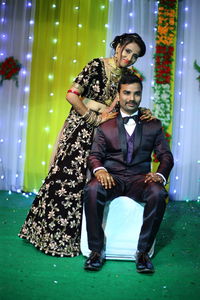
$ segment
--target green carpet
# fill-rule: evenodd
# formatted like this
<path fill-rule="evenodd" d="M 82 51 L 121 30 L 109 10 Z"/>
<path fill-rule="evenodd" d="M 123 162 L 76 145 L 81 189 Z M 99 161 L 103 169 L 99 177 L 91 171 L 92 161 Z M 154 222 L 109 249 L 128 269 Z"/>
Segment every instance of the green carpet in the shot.
<path fill-rule="evenodd" d="M 156 271 L 153 275 L 138 274 L 135 270 L 135 263 L 128 261 L 107 261 L 102 270 L 98 272 L 87 272 L 83 270 L 84 257 L 82 255 L 74 258 L 58 258 L 45 255 L 36 249 L 26 241 L 19 239 L 17 235 L 33 200 L 33 196 L 26 197 L 21 194 L 13 193 L 10 195 L 4 191 L 0 191 L 0 198 L 0 300 L 20 299 L 24 300 L 35 299 L 41 300 L 46 299 L 51 300 L 56 299 L 77 300 L 75 299 L 86 300 L 90 299 L 96 300 L 105 299 L 126 300 L 133 299 L 137 300 L 178 299 L 200 299 L 200 211 L 200 202 L 170 202 L 157 238 L 155 253 L 153 260 Z"/>

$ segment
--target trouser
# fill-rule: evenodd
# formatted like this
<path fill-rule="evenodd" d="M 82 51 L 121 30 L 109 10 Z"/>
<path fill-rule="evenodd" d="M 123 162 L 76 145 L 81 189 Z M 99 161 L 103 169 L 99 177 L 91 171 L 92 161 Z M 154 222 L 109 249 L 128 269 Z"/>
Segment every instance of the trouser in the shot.
<path fill-rule="evenodd" d="M 158 183 L 144 183 L 145 176 L 144 174 L 131 176 L 117 176 L 110 173 L 114 178 L 116 185 L 110 189 L 106 189 L 94 178 L 87 184 L 84 190 L 84 200 L 86 220 L 86 224 L 88 239 L 88 246 L 91 251 L 101 252 L 104 248 L 104 231 L 102 227 L 104 208 L 107 201 L 110 201 L 120 196 L 126 196 L 131 198 L 138 202 L 142 202 L 145 203 L 143 217 L 143 222 L 140 233 L 137 247 L 138 251 L 149 252 L 152 246 L 161 223 L 165 212 L 167 192 L 162 184 Z M 116 218 L 120 218 L 119 214 Z"/>

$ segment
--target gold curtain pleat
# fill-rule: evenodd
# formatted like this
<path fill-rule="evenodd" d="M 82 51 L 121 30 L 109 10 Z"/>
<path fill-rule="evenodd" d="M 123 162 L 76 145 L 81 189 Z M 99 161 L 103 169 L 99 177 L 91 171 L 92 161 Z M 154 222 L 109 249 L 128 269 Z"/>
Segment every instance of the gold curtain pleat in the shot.
<path fill-rule="evenodd" d="M 24 191 L 37 191 L 41 185 L 43 180 L 47 174 L 51 152 L 57 136 L 70 110 L 70 106 L 65 99 L 65 95 L 73 80 L 89 60 L 96 57 L 100 57 L 105 55 L 105 43 L 107 27 L 105 25 L 108 19 L 108 0 L 42 0 L 36 0 L 36 9 L 34 25 L 34 38 L 32 59 L 28 123 L 26 156 L 24 178 Z"/>

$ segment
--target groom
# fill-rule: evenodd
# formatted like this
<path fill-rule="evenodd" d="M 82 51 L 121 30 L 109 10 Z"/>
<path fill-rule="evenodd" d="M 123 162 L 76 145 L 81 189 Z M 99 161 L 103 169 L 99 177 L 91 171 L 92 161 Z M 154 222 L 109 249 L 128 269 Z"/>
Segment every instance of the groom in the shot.
<path fill-rule="evenodd" d="M 157 119 L 147 122 L 141 121 L 139 107 L 142 95 L 142 81 L 136 76 L 127 72 L 120 80 L 118 89 L 118 93 L 120 108 L 120 112 L 117 117 L 106 122 L 98 127 L 88 160 L 89 166 L 94 176 L 85 188 L 84 194 L 84 198 L 89 249 L 91 250 L 90 255 L 85 262 L 84 269 L 96 271 L 100 270 L 105 260 L 104 243 L 104 232 L 102 228 L 102 220 L 105 203 L 119 196 L 128 196 L 136 201 L 145 203 L 143 221 L 137 247 L 136 268 L 137 272 L 144 273 L 150 273 L 154 272 L 154 267 L 148 255 L 160 226 L 165 210 L 167 193 L 164 187 L 173 166 L 173 157 L 168 144 L 163 134 L 161 122 Z M 150 172 L 152 151 L 155 151 L 159 164 L 157 172 Z M 120 218 L 119 214 L 116 218 Z"/>

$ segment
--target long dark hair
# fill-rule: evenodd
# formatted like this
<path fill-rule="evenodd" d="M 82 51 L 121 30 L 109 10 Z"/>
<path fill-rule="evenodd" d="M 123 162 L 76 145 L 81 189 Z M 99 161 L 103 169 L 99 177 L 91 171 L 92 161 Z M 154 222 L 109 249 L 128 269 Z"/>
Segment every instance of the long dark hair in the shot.
<path fill-rule="evenodd" d="M 119 36 L 116 36 L 112 42 L 110 43 L 111 49 L 112 47 L 115 51 L 118 44 L 120 44 L 120 46 L 124 46 L 124 47 L 128 44 L 133 42 L 137 44 L 140 48 L 140 52 L 139 57 L 143 57 L 146 52 L 146 46 L 144 42 L 140 36 L 136 33 L 125 33 Z"/>

